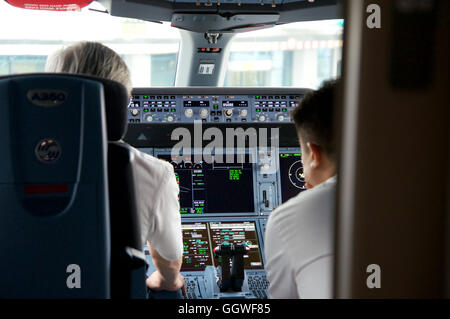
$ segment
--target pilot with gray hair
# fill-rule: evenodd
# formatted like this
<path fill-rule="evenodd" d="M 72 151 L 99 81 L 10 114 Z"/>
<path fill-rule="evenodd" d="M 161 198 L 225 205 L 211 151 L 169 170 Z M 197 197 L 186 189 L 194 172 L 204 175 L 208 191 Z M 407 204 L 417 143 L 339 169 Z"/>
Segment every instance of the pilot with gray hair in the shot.
<path fill-rule="evenodd" d="M 156 270 L 147 278 L 146 283 L 149 288 L 154 291 L 176 291 L 185 290 L 185 284 L 184 279 L 180 272 L 182 262 L 183 248 L 180 211 L 178 197 L 179 189 L 173 167 L 171 164 L 132 148 L 134 154 L 136 171 L 136 188 L 138 192 L 138 206 L 141 231 L 142 244 L 147 243 Z M 130 96 L 132 88 L 129 70 L 123 60 L 116 52 L 100 43 L 94 42 L 79 42 L 59 50 L 48 58 L 46 65 L 46 72 L 68 73 L 101 77 L 107 79 L 116 81 L 125 86 Z"/>

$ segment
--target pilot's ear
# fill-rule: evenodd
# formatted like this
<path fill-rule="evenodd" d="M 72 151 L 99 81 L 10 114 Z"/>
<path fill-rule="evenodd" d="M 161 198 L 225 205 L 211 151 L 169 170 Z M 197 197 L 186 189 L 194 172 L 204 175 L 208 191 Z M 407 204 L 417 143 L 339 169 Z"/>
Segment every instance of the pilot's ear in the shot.
<path fill-rule="evenodd" d="M 314 143 L 308 142 L 307 145 L 310 155 L 310 163 L 309 161 L 310 168 L 316 168 L 320 166 L 322 159 L 322 150 L 320 146 Z"/>

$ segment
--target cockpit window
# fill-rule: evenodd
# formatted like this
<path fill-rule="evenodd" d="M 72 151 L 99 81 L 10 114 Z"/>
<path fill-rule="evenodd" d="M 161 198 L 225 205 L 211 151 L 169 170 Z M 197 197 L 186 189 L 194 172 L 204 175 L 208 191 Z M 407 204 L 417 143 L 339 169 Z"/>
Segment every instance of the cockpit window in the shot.
<path fill-rule="evenodd" d="M 174 86 L 180 39 L 179 29 L 171 28 L 167 22 L 162 24 L 110 16 L 100 4 L 95 2 L 80 11 L 74 12 L 58 12 L 25 10 L 12 7 L 4 1 L 0 1 L 0 65 L 0 75 L 5 75 L 18 73 L 43 72 L 45 67 L 47 56 L 63 46 L 80 41 L 99 41 L 110 47 L 121 55 L 127 64 L 131 73 L 133 86 L 137 87 L 160 86 Z"/>
<path fill-rule="evenodd" d="M 99 41 L 110 47 L 121 55 L 129 67 L 134 87 L 143 87 L 174 86 L 181 39 L 179 30 L 170 26 L 170 23 L 156 23 L 110 16 L 101 4 L 94 2 L 80 11 L 72 12 L 55 12 L 18 9 L 9 5 L 4 1 L 0 2 L 0 75 L 35 72 L 43 72 L 47 56 L 63 46 L 79 41 Z M 343 20 L 320 21 L 292 23 L 258 31 L 237 34 L 232 40 L 229 59 L 225 72 L 224 86 L 293 87 L 317 88 L 325 80 L 338 77 L 341 73 Z"/>
<path fill-rule="evenodd" d="M 341 71 L 343 24 L 343 20 L 329 20 L 325 21 L 301 22 L 277 26 L 273 28 L 238 34 L 233 40 L 225 81 L 225 86 L 250 86 L 269 87 L 290 86 L 297 87 L 318 88 L 323 81 L 339 76 Z"/>

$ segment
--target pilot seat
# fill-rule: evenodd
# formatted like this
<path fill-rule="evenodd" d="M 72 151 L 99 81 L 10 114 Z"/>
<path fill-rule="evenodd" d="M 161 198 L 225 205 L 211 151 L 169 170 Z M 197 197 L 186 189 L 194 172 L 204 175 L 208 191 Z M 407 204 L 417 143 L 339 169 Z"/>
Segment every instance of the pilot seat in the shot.
<path fill-rule="evenodd" d="M 0 172 L 0 273 L 1 277 L 0 298 L 145 298 L 145 260 L 141 251 L 132 169 L 132 158 L 128 145 L 120 141 L 126 132 L 128 95 L 125 88 L 116 82 L 94 77 L 63 74 L 29 74 L 0 77 Z"/>

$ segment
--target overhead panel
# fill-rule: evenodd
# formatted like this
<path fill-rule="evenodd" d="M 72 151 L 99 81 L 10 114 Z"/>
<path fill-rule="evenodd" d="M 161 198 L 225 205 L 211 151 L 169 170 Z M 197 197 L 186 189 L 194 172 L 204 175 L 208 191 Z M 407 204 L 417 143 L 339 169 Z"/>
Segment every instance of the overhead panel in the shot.
<path fill-rule="evenodd" d="M 204 14 L 209 13 L 228 18 L 238 14 L 247 15 L 253 14 L 258 15 L 268 15 L 268 24 L 273 22 L 271 15 L 278 14 L 280 18 L 276 22 L 277 24 L 293 22 L 343 18 L 341 12 L 339 5 L 339 0 L 317 0 L 313 1 L 307 0 L 113 0 L 99 0 L 108 10 L 113 16 L 117 16 L 133 18 L 151 21 L 173 21 L 173 15 L 182 13 L 185 14 L 189 13 Z"/>

